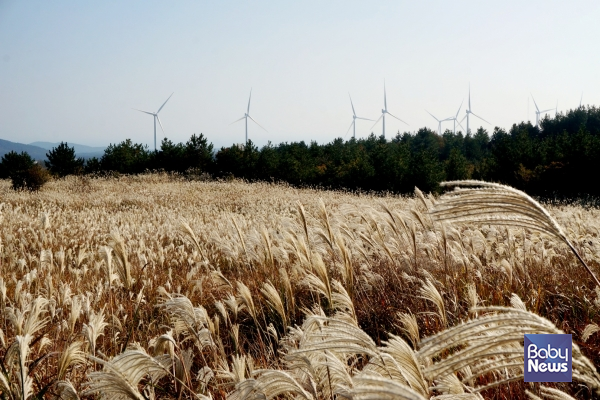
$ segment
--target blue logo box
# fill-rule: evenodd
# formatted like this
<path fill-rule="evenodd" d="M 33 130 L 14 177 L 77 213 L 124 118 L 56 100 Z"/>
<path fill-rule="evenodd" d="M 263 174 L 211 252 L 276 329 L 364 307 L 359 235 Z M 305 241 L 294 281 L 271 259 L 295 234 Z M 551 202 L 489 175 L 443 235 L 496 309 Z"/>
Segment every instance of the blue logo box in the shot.
<path fill-rule="evenodd" d="M 571 334 L 524 334 L 524 382 L 572 382 L 572 338 Z"/>

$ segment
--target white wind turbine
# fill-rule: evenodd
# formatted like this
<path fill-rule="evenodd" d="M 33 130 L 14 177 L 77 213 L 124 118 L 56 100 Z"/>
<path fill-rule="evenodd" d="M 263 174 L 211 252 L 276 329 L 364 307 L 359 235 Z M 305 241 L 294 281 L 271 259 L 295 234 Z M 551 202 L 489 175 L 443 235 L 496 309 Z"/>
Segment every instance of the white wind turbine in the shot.
<path fill-rule="evenodd" d="M 252 120 L 254 122 L 260 127 L 264 130 L 268 132 L 264 127 L 263 127 L 249 115 L 249 113 L 251 98 L 252 89 L 251 88 L 249 99 L 247 110 L 243 117 L 240 118 L 232 123 L 233 124 L 242 120 L 243 119 L 245 119 L 245 143 L 249 142 L 248 141 L 248 119 Z"/>
<path fill-rule="evenodd" d="M 376 120 L 375 124 L 370 128 L 372 129 L 379 121 L 379 120 L 383 119 L 382 124 L 382 134 L 385 139 L 385 115 L 387 114 L 396 119 L 408 125 L 406 122 L 393 115 L 387 111 L 386 91 L 385 86 L 385 81 L 384 83 L 384 109 L 382 109 L 382 113 L 380 117 Z"/>
<path fill-rule="evenodd" d="M 163 104 L 155 113 L 137 109 L 133 109 L 153 116 L 154 118 L 154 147 L 155 151 L 157 150 L 156 139 L 156 121 L 158 120 L 160 126 L 162 131 L 163 131 L 163 135 L 165 133 L 161 122 L 158 116 L 158 114 L 162 109 L 174 93 L 174 91 L 167 99 Z"/>
<path fill-rule="evenodd" d="M 466 114 L 461 121 L 462 122 L 466 117 L 467 121 L 467 125 L 466 134 L 470 133 L 469 132 L 469 127 L 470 119 L 469 117 L 471 114 L 476 117 L 489 124 L 491 124 L 490 123 L 481 117 L 475 114 L 471 111 L 470 92 L 470 84 L 469 86 L 468 104 L 468 108 L 466 110 Z"/>
<path fill-rule="evenodd" d="M 431 113 L 429 111 L 425 110 L 428 114 L 432 116 L 438 123 L 438 134 L 441 135 L 441 128 L 442 122 L 448 121 L 452 119 L 450 118 L 443 119 L 441 120 L 436 117 Z"/>
<path fill-rule="evenodd" d="M 362 117 L 358 117 L 355 112 L 355 111 L 351 98 L 350 93 L 349 95 L 353 113 L 353 120 L 351 124 L 346 133 L 347 134 L 351 127 L 352 129 L 353 127 L 353 138 L 355 138 L 355 124 L 357 119 L 372 121 L 374 120 Z"/>
<path fill-rule="evenodd" d="M 535 110 L 536 116 L 536 127 L 539 127 L 539 123 L 540 115 L 550 111 L 553 109 L 549 109 L 540 111 L 534 98 L 532 94 L 531 93 L 531 97 L 533 101 L 536 108 L 536 112 Z"/>

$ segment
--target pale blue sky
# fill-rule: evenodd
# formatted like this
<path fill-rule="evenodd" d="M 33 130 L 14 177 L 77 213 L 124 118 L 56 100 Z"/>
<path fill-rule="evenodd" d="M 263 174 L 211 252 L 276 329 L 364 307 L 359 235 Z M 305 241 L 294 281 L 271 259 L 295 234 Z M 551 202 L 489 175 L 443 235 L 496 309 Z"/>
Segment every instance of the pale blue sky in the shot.
<path fill-rule="evenodd" d="M 554 108 L 558 99 L 558 111 L 578 106 L 582 90 L 584 104 L 600 104 L 600 4 L 596 1 L 557 2 L 539 1 L 458 1 L 450 2 L 384 1 L 372 2 L 326 1 L 185 2 L 113 1 L 0 1 L 0 138 L 15 142 L 66 141 L 91 145 L 105 145 L 127 139 L 151 145 L 153 132 L 152 117 L 130 109 L 156 110 L 172 92 L 176 92 L 160 114 L 168 138 L 185 142 L 192 133 L 204 133 L 217 147 L 244 141 L 244 123 L 228 124 L 244 115 L 251 86 L 254 90 L 250 114 L 269 131 L 265 132 L 250 122 L 249 137 L 257 143 L 306 140 L 325 142 L 344 136 L 353 118 L 347 92 L 351 93 L 358 116 L 377 119 L 383 104 L 383 80 L 387 83 L 388 110 L 409 123 L 408 127 L 388 117 L 386 130 L 390 138 L 395 132 L 437 126 L 425 109 L 442 118 L 452 115 L 466 96 L 470 82 L 472 110 L 493 124 L 483 124 L 490 132 L 494 126 L 507 127 L 526 118 L 530 91 L 541 108 Z M 357 137 L 371 133 L 372 122 L 357 123 Z M 530 102 L 529 119 L 536 120 Z M 372 130 L 381 133 L 380 123 Z"/>

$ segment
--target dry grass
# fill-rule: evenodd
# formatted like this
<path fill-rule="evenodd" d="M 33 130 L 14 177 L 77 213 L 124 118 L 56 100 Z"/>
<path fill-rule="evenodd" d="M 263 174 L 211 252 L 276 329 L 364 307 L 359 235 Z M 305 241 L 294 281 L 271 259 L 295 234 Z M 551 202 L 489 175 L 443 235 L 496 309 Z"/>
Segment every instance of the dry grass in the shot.
<path fill-rule="evenodd" d="M 567 206 L 549 208 L 552 221 L 540 214 L 531 222 L 500 226 L 487 221 L 454 224 L 430 215 L 435 200 L 420 193 L 415 197 L 375 196 L 236 182 L 186 182 L 163 174 L 107 179 L 69 178 L 48 183 L 39 193 L 13 192 L 8 182 L 0 182 L 0 297 L 3 314 L 0 336 L 0 392 L 4 398 L 177 398 L 344 398 L 469 399 L 490 398 L 559 398 L 563 392 L 580 399 L 597 397 L 600 341 L 597 334 L 600 289 L 570 249 L 555 237 L 563 235 L 597 276 L 600 264 L 600 212 Z M 522 382 L 522 334 L 538 332 L 573 333 L 575 383 L 542 387 Z"/>

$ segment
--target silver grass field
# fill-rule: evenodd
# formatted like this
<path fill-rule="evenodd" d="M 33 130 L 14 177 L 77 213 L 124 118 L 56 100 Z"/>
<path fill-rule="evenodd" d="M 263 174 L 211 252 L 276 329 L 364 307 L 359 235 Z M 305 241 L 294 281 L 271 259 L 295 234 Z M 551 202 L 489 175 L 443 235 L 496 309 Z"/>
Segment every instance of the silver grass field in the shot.
<path fill-rule="evenodd" d="M 0 294 L 2 317 L 0 328 L 0 398 L 5 399 L 462 399 L 600 399 L 600 341 L 599 334 L 600 288 L 596 277 L 600 274 L 600 211 L 559 204 L 542 206 L 522 192 L 504 186 L 471 181 L 446 183 L 459 188 L 437 198 L 418 191 L 411 197 L 303 189 L 266 183 L 190 181 L 163 173 L 106 178 L 74 177 L 52 181 L 37 193 L 12 191 L 9 181 L 0 181 Z M 573 335 L 573 383 L 541 384 L 523 382 L 523 335 L 529 333 L 569 333 Z"/>

